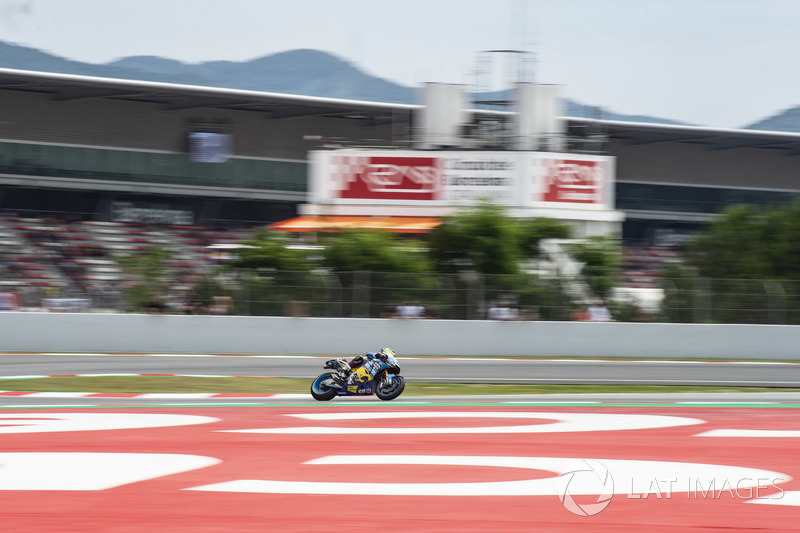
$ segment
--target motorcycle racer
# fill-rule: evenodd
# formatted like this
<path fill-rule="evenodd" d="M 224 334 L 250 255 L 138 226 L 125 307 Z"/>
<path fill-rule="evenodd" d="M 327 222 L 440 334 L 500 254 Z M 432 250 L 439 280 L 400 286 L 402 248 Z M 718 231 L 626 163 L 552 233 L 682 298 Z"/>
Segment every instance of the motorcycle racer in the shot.
<path fill-rule="evenodd" d="M 327 371 L 316 378 L 311 384 L 310 391 L 313 398 L 318 401 L 328 401 L 339 396 L 356 396 L 375 395 L 381 400 L 386 401 L 395 399 L 405 390 L 405 379 L 401 376 L 396 354 L 390 348 L 384 348 L 376 352 L 367 352 L 363 355 L 354 356 L 350 362 L 344 358 L 335 358 L 326 360 L 323 366 Z"/>
<path fill-rule="evenodd" d="M 384 359 L 390 355 L 395 356 L 395 352 L 389 348 L 383 348 L 377 352 L 366 352 L 363 357 L 360 355 L 356 356 L 349 362 L 343 359 L 338 359 L 339 365 L 340 366 L 338 375 L 333 375 L 335 379 L 343 384 L 351 381 L 357 373 L 359 368 L 363 366 L 366 361 L 373 358 Z"/>

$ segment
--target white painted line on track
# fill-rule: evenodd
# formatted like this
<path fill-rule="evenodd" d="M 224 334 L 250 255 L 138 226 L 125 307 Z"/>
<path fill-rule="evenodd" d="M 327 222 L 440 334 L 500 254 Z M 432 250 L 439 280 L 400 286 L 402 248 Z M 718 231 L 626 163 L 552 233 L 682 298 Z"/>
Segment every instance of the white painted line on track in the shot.
<path fill-rule="evenodd" d="M 42 397 L 49 398 L 75 398 L 84 397 L 86 393 L 76 392 L 33 392 L 24 396 L 31 398 L 38 398 Z"/>
<path fill-rule="evenodd" d="M 101 374 L 75 374 L 74 377 L 123 377 L 138 376 L 141 374 L 131 373 L 103 373 Z M 0 379 L 9 379 L 4 377 L 0 377 Z M 51 376 L 45 376 L 48 377 L 53 377 Z"/>
<path fill-rule="evenodd" d="M 95 353 L 65 353 L 45 352 L 40 353 L 35 353 L 23 354 L 26 355 L 37 355 L 56 356 L 60 356 L 64 355 L 71 356 L 106 356 L 111 354 Z"/>
<path fill-rule="evenodd" d="M 213 378 L 226 378 L 235 377 L 237 376 L 225 375 L 203 374 L 179 374 L 181 375 L 177 377 L 190 377 Z"/>
<path fill-rule="evenodd" d="M 707 437 L 726 437 L 749 438 L 796 438 L 800 437 L 800 430 L 766 430 L 744 429 L 716 429 L 697 434 L 694 436 Z"/>
<path fill-rule="evenodd" d="M 523 361 L 528 362 L 534 360 L 523 359 L 505 358 L 499 357 L 495 358 L 491 357 L 438 357 L 434 358 L 418 357 L 401 357 L 401 359 L 426 360 L 443 360 L 456 361 L 479 362 L 511 361 Z"/>
<path fill-rule="evenodd" d="M 243 356 L 246 357 L 271 358 L 280 359 L 319 359 L 326 358 L 324 359 L 339 357 L 351 357 L 349 356 L 334 356 L 312 355 L 255 355 L 253 356 Z M 239 357 L 238 355 L 233 357 Z"/>
<path fill-rule="evenodd" d="M 140 354 L 141 356 L 156 357 L 216 357 L 212 354 Z M 109 354 L 112 355 L 114 354 Z"/>
<path fill-rule="evenodd" d="M 702 402 L 694 401 L 676 401 L 675 404 L 685 404 L 690 405 L 700 403 L 707 403 L 707 401 L 700 401 Z M 747 403 L 750 404 L 758 404 L 771 405 L 775 403 L 775 402 L 756 401 L 752 401 L 748 400 Z M 715 401 L 715 403 L 724 404 L 737 404 L 742 402 L 734 401 Z"/>
<path fill-rule="evenodd" d="M 538 404 L 559 404 L 592 405 L 599 405 L 605 402 L 593 401 L 577 401 L 555 400 L 534 400 Z M 530 404 L 532 400 L 526 401 L 505 401 L 499 403 L 508 404 L 521 404 L 525 405 Z"/>
<path fill-rule="evenodd" d="M 800 506 L 800 491 L 784 491 L 781 493 L 745 501 L 745 503 L 772 505 L 795 506 Z"/>
<path fill-rule="evenodd" d="M 786 362 L 764 361 L 758 361 L 754 362 L 748 361 L 729 361 L 730 364 L 745 365 L 757 364 L 758 365 L 796 365 L 800 363 L 794 362 Z"/>
<path fill-rule="evenodd" d="M 112 373 L 108 374 L 104 373 L 102 374 L 69 374 L 47 375 L 6 376 L 0 376 L 0 380 L 29 379 L 54 378 L 75 377 L 129 377 L 133 376 L 140 377 L 197 377 L 202 378 L 206 377 L 223 378 L 247 378 L 272 379 L 274 376 L 250 376 L 228 375 L 198 374 L 182 374 L 160 373 L 147 373 L 143 374 L 133 373 Z"/>
<path fill-rule="evenodd" d="M 101 404 L 89 404 L 83 403 L 85 404 L 34 404 L 26 405 L 24 404 L 20 405 L 4 406 L 6 407 L 15 409 L 22 408 L 83 408 L 89 406 L 89 407 L 99 405 Z"/>
<path fill-rule="evenodd" d="M 498 382 L 505 382 L 531 384 L 544 383 L 567 384 L 620 384 L 661 385 L 700 385 L 733 386 L 753 386 L 762 385 L 766 387 L 780 386 L 797 387 L 797 382 L 771 381 L 744 381 L 723 379 L 719 380 L 708 379 L 704 380 L 664 379 L 660 380 L 620 379 L 611 377 L 607 378 L 518 378 L 506 378 L 492 377 L 480 382 L 494 384 Z M 479 378 L 474 377 L 453 377 L 449 378 L 415 379 L 416 382 L 423 383 L 440 382 L 469 384 Z"/>

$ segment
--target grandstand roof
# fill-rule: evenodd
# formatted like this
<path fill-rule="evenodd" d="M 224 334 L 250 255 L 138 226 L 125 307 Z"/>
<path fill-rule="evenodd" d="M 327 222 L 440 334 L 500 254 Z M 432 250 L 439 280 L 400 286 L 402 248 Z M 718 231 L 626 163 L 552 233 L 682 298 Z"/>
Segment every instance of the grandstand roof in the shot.
<path fill-rule="evenodd" d="M 276 118 L 286 118 L 298 116 L 325 116 L 343 118 L 401 119 L 420 106 L 370 102 L 221 88 L 82 76 L 78 75 L 48 73 L 0 68 L 0 90 L 13 90 L 47 94 L 59 100 L 92 99 L 106 99 L 158 104 L 170 110 L 206 108 L 262 112 Z"/>
<path fill-rule="evenodd" d="M 707 127 L 595 120 L 578 118 L 568 118 L 570 128 L 593 128 L 601 131 L 610 138 L 619 140 L 631 145 L 645 145 L 663 143 L 675 143 L 692 144 L 704 147 L 710 150 L 726 150 L 744 148 L 761 148 L 781 151 L 786 155 L 800 155 L 800 133 L 734 129 L 709 128 Z"/>
<path fill-rule="evenodd" d="M 417 105 L 362 101 L 166 83 L 104 78 L 0 68 L 0 90 L 12 90 L 47 94 L 54 98 L 63 100 L 82 99 L 106 99 L 159 104 L 170 110 L 198 108 L 211 108 L 261 112 L 275 118 L 310 116 L 356 119 L 370 119 L 373 123 L 408 122 L 413 112 L 423 106 Z M 777 150 L 787 155 L 800 155 L 800 133 L 711 128 L 692 126 L 640 123 L 565 117 L 571 134 L 593 131 L 630 145 L 645 145 L 659 143 L 674 143 L 693 144 L 712 150 L 726 150 L 742 148 L 753 148 Z M 477 110 L 480 115 L 506 115 L 510 112 Z"/>

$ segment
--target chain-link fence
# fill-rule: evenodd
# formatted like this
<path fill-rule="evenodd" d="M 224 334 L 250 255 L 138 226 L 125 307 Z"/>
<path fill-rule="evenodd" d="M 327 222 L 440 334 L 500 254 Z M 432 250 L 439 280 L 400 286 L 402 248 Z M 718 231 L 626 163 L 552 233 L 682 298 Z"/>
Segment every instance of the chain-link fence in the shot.
<path fill-rule="evenodd" d="M 248 315 L 374 318 L 403 316 L 410 306 L 417 312 L 424 307 L 424 316 L 430 318 L 468 320 L 494 318 L 529 320 L 572 320 L 585 318 L 584 312 L 594 299 L 574 286 L 584 284 L 580 279 L 546 278 L 530 275 L 482 275 L 472 272 L 451 275 L 361 272 L 334 273 L 320 270 L 307 272 L 266 271 L 229 273 L 225 276 L 205 279 L 195 297 L 212 304 L 214 297 L 226 297 L 231 303 L 229 313 Z M 731 280 L 685 277 L 660 280 L 661 292 L 653 298 L 653 290 L 647 292 L 648 300 L 641 298 L 636 290 L 619 291 L 615 297 L 605 302 L 615 320 L 695 323 L 800 324 L 800 281 L 764 280 Z"/>
<path fill-rule="evenodd" d="M 667 322 L 700 323 L 784 324 L 800 324 L 800 281 L 717 279 L 694 277 L 663 280 L 664 298 L 661 308 L 660 320 Z"/>
<path fill-rule="evenodd" d="M 399 316 L 410 307 L 427 318 L 457 319 L 487 319 L 492 309 L 506 309 L 508 318 L 552 320 L 568 320 L 578 304 L 570 298 L 562 280 L 520 275 L 481 276 L 475 273 L 445 275 L 437 274 L 382 273 L 361 271 L 334 273 L 319 270 L 307 272 L 262 271 L 227 273 L 222 277 L 206 278 L 195 295 L 198 300 L 213 302 L 215 298 L 227 298 L 232 304 L 231 313 L 246 315 L 376 318 Z"/>
<path fill-rule="evenodd" d="M 472 272 L 456 274 L 424 274 L 368 272 L 290 271 L 260 270 L 248 271 L 223 269 L 192 286 L 164 292 L 156 312 L 198 314 L 227 314 L 261 316 L 296 316 L 374 318 L 421 316 L 428 318 L 463 320 L 495 319 L 534 320 L 586 320 L 586 309 L 597 302 L 582 279 L 541 277 L 527 274 L 511 275 L 483 275 Z M 800 324 L 800 281 L 715 279 L 687 276 L 660 279 L 660 288 L 618 290 L 605 303 L 615 320 L 685 323 L 775 324 Z M 131 291 L 122 288 L 53 299 L 44 294 L 22 294 L 23 305 L 33 308 L 40 304 L 48 311 L 152 311 L 132 304 Z"/>
<path fill-rule="evenodd" d="M 584 285 L 581 279 L 546 278 L 530 275 L 482 275 L 472 272 L 451 275 L 361 272 L 332 272 L 317 270 L 308 272 L 262 271 L 228 273 L 206 279 L 193 296 L 209 305 L 222 296 L 231 302 L 226 312 L 245 315 L 376 318 L 402 315 L 406 307 L 424 308 L 424 317 L 465 320 L 496 318 L 531 320 L 580 320 L 593 298 L 575 287 Z M 687 277 L 661 280 L 661 292 L 653 299 L 653 291 L 648 291 L 648 300 L 640 299 L 636 290 L 620 291 L 606 303 L 615 319 L 621 321 L 649 321 L 695 323 L 736 323 L 791 324 L 800 323 L 800 282 L 771 280 L 726 280 Z"/>

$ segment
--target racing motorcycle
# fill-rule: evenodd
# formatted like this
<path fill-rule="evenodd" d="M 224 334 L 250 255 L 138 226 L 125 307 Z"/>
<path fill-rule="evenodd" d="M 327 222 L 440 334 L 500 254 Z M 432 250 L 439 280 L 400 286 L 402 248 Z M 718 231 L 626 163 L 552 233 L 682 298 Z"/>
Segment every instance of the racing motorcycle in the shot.
<path fill-rule="evenodd" d="M 400 369 L 397 363 L 396 354 L 390 349 L 384 348 L 376 353 L 367 353 L 362 364 L 353 370 L 345 359 L 339 358 L 327 360 L 323 367 L 331 371 L 322 374 L 315 379 L 311 386 L 311 396 L 318 401 L 328 401 L 337 396 L 349 396 L 376 395 L 379 399 L 387 401 L 394 399 L 402 393 L 405 387 L 405 379 L 399 375 Z"/>

